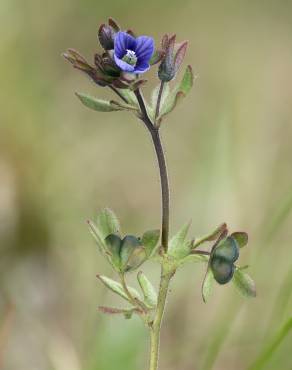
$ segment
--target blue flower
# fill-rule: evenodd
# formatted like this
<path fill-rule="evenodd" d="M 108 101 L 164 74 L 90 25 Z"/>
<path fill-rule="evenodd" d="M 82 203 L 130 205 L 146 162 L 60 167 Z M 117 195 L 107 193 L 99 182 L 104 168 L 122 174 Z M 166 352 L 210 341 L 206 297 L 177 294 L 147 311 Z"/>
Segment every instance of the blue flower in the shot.
<path fill-rule="evenodd" d="M 138 74 L 146 72 L 150 67 L 149 62 L 154 52 L 154 42 L 153 38 L 146 36 L 141 36 L 136 38 L 129 34 L 128 33 L 119 31 L 115 36 L 114 47 L 114 58 L 117 65 L 122 71 Z"/>

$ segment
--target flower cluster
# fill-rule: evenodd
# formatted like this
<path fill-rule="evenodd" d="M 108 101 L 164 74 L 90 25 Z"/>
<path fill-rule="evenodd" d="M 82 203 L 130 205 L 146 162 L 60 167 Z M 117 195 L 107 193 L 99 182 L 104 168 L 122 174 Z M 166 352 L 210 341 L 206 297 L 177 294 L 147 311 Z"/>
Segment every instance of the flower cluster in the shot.
<path fill-rule="evenodd" d="M 103 51 L 95 54 L 93 64 L 89 63 L 80 53 L 73 49 L 68 49 L 64 56 L 75 68 L 80 70 L 88 75 L 94 82 L 100 86 L 111 86 L 115 88 L 125 89 L 130 88 L 133 90 L 143 82 L 143 80 L 139 80 L 139 76 L 149 70 L 151 65 L 161 62 L 158 75 L 161 80 L 165 81 L 169 81 L 173 79 L 184 57 L 187 45 L 187 43 L 175 44 L 175 36 L 169 37 L 166 35 L 162 38 L 161 48 L 155 49 L 154 41 L 152 37 L 146 36 L 136 36 L 132 30 L 123 31 L 111 17 L 107 24 L 102 24 L 99 28 L 98 35 L 98 39 Z M 177 48 L 175 55 L 174 48 Z"/>

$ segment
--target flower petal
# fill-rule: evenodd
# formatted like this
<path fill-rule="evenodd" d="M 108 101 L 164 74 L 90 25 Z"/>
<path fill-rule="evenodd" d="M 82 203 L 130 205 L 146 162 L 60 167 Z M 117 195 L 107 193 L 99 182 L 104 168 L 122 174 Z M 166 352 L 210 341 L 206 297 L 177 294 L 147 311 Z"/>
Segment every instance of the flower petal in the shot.
<path fill-rule="evenodd" d="M 136 39 L 132 36 L 125 32 L 120 31 L 116 34 L 114 43 L 114 47 L 115 55 L 117 55 L 117 57 L 121 59 L 126 53 L 127 49 L 131 50 L 135 50 L 136 46 Z"/>
<path fill-rule="evenodd" d="M 133 73 L 138 74 L 140 74 L 145 72 L 149 70 L 150 68 L 150 64 L 147 62 L 142 62 L 137 64 Z"/>
<path fill-rule="evenodd" d="M 134 66 L 131 65 L 125 62 L 119 58 L 118 58 L 116 54 L 115 53 L 114 58 L 116 63 L 118 67 L 122 70 L 126 72 L 134 72 Z"/>
<path fill-rule="evenodd" d="M 153 38 L 146 36 L 141 36 L 136 39 L 136 41 L 137 45 L 135 51 L 138 58 L 140 60 L 146 63 L 146 62 L 150 62 L 149 61 L 152 56 L 154 52 L 154 42 Z"/>

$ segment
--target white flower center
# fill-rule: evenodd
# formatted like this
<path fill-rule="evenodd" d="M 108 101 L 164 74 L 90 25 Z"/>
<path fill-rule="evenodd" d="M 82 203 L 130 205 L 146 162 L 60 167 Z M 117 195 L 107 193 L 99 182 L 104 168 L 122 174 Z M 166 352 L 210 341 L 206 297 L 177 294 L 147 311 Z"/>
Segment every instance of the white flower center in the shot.
<path fill-rule="evenodd" d="M 137 62 L 137 58 L 136 53 L 132 50 L 127 49 L 127 52 L 122 59 L 125 62 L 130 65 L 135 66 Z"/>

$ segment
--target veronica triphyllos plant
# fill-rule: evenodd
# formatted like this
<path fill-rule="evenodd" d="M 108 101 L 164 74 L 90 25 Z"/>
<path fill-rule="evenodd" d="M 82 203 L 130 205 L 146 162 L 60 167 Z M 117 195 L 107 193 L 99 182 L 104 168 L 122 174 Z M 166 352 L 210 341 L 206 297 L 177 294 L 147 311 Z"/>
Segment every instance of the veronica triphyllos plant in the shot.
<path fill-rule="evenodd" d="M 187 50 L 187 42 L 176 42 L 176 35 L 164 35 L 159 47 L 155 47 L 153 38 L 148 36 L 139 36 L 130 30 L 123 30 L 111 17 L 107 24 L 102 24 L 99 29 L 98 36 L 102 51 L 94 55 L 94 62 L 90 63 L 75 50 L 70 49 L 63 55 L 74 67 L 87 75 L 97 86 L 111 89 L 116 98 L 109 101 L 90 96 L 82 93 L 75 93 L 85 106 L 99 112 L 128 111 L 136 116 L 145 127 L 152 140 L 157 158 L 161 182 L 162 215 L 160 228 L 143 232 L 139 235 L 122 234 L 118 219 L 111 209 L 103 209 L 97 215 L 95 221 L 89 221 L 89 227 L 101 253 L 116 273 L 116 281 L 99 273 L 97 276 L 100 282 L 124 301 L 125 307 L 115 307 L 100 306 L 99 310 L 104 313 L 114 315 L 124 315 L 127 319 L 137 314 L 150 332 L 150 349 L 149 370 L 158 370 L 160 332 L 170 283 L 179 268 L 190 262 L 204 264 L 206 271 L 202 284 L 202 298 L 206 303 L 215 282 L 221 285 L 232 282 L 243 295 L 252 297 L 256 295 L 254 282 L 238 262 L 240 251 L 248 242 L 248 235 L 244 232 L 229 232 L 227 225 L 223 223 L 203 237 L 188 237 L 190 223 L 185 224 L 173 237 L 169 238 L 169 187 L 167 170 L 164 153 L 160 137 L 160 128 L 165 118 L 176 108 L 178 104 L 189 92 L 193 85 L 193 74 L 191 66 L 187 66 L 179 83 L 175 86 L 170 87 L 170 83 L 176 79 Z M 147 103 L 141 90 L 147 81 L 143 76 L 153 65 L 158 65 L 157 75 L 160 83 L 152 92 L 151 104 Z M 150 260 L 156 261 L 161 267 L 160 285 L 156 289 L 142 270 L 143 264 Z M 126 278 L 129 273 L 137 273 L 140 292 L 127 284 Z"/>

